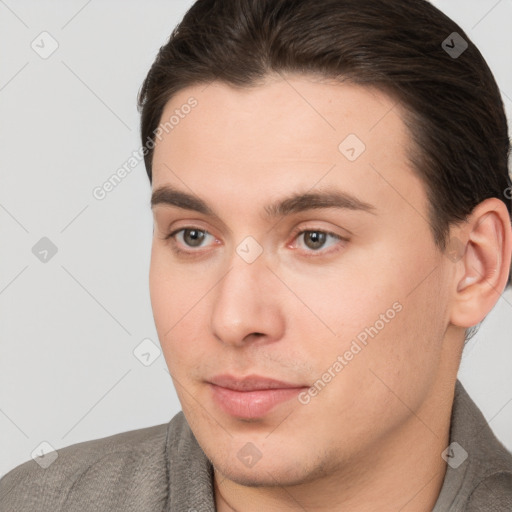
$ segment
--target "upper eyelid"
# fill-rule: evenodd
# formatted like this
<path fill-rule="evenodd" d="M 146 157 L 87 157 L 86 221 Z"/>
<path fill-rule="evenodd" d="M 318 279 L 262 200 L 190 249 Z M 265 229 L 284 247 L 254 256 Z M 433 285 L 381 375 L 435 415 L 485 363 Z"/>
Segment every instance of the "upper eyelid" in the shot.
<path fill-rule="evenodd" d="M 290 223 L 294 220 L 294 224 L 300 224 L 310 222 L 325 222 L 320 218 L 314 220 L 310 220 L 310 217 L 315 213 L 323 214 L 324 210 L 329 210 L 329 208 L 312 208 L 308 210 L 302 210 L 294 214 L 288 214 L 284 217 L 289 217 Z M 168 213 L 167 210 L 173 211 L 176 207 L 172 206 L 163 207 L 159 204 L 153 211 L 154 222 L 160 224 L 160 222 L 165 225 Z M 205 223 L 210 224 L 212 220 L 216 230 L 225 231 L 229 236 L 233 236 L 233 231 L 223 221 L 217 222 L 218 220 L 217 216 L 213 216 L 213 219 L 207 219 Z M 189 222 L 197 222 L 202 223 L 203 221 L 201 211 L 199 218 L 193 219 L 189 219 Z M 345 227 L 341 227 L 339 228 L 350 237 L 354 234 Z M 206 231 L 208 230 L 195 226 L 189 226 Z M 330 219 L 325 219 L 326 222 L 333 223 Z M 319 231 L 327 231 L 324 229 L 320 228 Z M 275 226 L 272 226 L 269 230 L 273 230 Z M 339 235 L 344 237 L 347 235 Z M 186 229 L 188 226 L 184 226 Z"/>
<path fill-rule="evenodd" d="M 171 238 L 183 231 L 190 230 L 194 230 L 201 231 L 211 236 L 215 237 L 211 232 L 207 230 L 202 228 L 189 226 L 185 226 L 185 227 L 178 228 L 170 232 L 165 238 Z"/>
<path fill-rule="evenodd" d="M 299 228 L 292 230 L 292 233 L 294 237 L 298 237 L 297 236 L 307 232 L 319 232 L 327 234 L 337 238 L 344 239 L 345 237 L 343 235 L 336 233 L 332 230 L 312 227 L 305 227 L 307 228 L 301 227 L 303 228 Z"/>

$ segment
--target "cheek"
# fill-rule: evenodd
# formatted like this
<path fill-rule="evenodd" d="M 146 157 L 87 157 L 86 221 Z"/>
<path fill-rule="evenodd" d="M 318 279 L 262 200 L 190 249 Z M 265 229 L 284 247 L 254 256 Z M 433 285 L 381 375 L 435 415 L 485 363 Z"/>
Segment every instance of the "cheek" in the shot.
<path fill-rule="evenodd" d="M 188 271 L 172 261 L 169 251 L 166 247 L 158 247 L 155 241 L 152 250 L 149 276 L 150 298 L 157 330 L 161 333 L 167 333 L 194 305 L 204 293 L 204 276 Z"/>
<path fill-rule="evenodd" d="M 151 262 L 149 274 L 150 297 L 154 320 L 162 349 L 169 369 L 176 376 L 180 370 L 193 363 L 195 358 L 199 357 L 202 353 L 201 346 L 207 338 L 208 334 L 205 330 L 204 319 L 207 318 L 208 298 L 205 294 L 211 286 L 208 282 L 206 273 L 189 271 L 172 262 L 165 249 L 153 246 L 151 256 Z"/>
<path fill-rule="evenodd" d="M 150 265 L 149 278 L 149 283 L 150 297 L 154 320 L 161 342 L 164 342 L 163 335 L 171 326 L 169 319 L 169 314 L 174 308 L 172 291 L 173 281 L 172 276 L 169 275 L 168 269 L 161 251 L 156 248 L 153 242 Z"/>
<path fill-rule="evenodd" d="M 383 326 L 375 322 L 391 303 L 398 300 L 401 310 L 373 337 L 369 337 L 367 345 L 362 352 L 361 365 L 361 375 L 365 375 L 365 384 L 376 398 L 375 402 L 388 402 L 392 410 L 401 407 L 399 398 L 413 408 L 419 406 L 428 391 L 434 384 L 440 366 L 446 322 L 447 299 L 444 291 L 442 266 L 432 252 L 430 258 L 427 250 L 422 261 L 420 255 L 415 259 L 404 259 L 399 272 L 393 272 L 394 279 L 381 279 L 379 286 L 375 291 L 380 297 L 387 297 L 374 303 L 373 316 L 366 320 L 375 327 Z M 385 286 L 386 282 L 393 292 L 388 294 Z"/>
<path fill-rule="evenodd" d="M 280 293 L 287 304 L 286 311 L 293 314 L 288 320 L 288 326 L 301 325 L 297 332 L 309 332 L 317 338 L 321 338 L 324 345 L 331 341 L 330 347 L 337 350 L 343 347 L 344 340 L 349 340 L 367 327 L 379 320 L 379 315 L 390 309 L 400 296 L 401 288 L 396 279 L 393 262 L 381 258 L 376 266 L 375 255 L 366 250 L 355 250 L 345 253 L 336 264 L 322 267 L 311 266 L 298 269 L 283 269 L 280 274 L 289 289 L 275 289 Z"/>
<path fill-rule="evenodd" d="M 442 296 L 443 280 L 439 257 L 431 247 L 388 243 L 369 251 L 356 251 L 344 258 L 341 265 L 326 270 L 298 273 L 289 273 L 283 278 L 298 298 L 293 314 L 296 330 L 315 363 L 318 370 L 328 366 L 340 355 L 351 349 L 358 351 L 357 344 L 362 348 L 354 359 L 360 361 L 354 365 L 363 370 L 369 368 L 385 372 L 394 380 L 400 380 L 400 374 L 408 374 L 414 380 L 414 372 L 431 372 L 438 361 L 445 324 L 443 312 L 446 308 L 446 298 Z M 318 343 L 311 343 L 315 338 Z"/>

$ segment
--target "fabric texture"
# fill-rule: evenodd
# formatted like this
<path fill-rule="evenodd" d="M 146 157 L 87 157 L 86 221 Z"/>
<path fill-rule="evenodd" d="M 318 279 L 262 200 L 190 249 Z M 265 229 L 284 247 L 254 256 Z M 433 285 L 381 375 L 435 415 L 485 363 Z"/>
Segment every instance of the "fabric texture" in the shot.
<path fill-rule="evenodd" d="M 168 423 L 126 432 L 103 438 L 79 443 L 57 450 L 58 458 L 45 470 L 34 460 L 27 461 L 7 473 L 0 481 L 0 512 L 215 512 L 212 465 L 198 444 L 182 411 Z M 443 485 L 433 512 L 512 512 L 512 456 L 494 435 L 479 409 L 466 392 L 461 383 L 457 380 L 450 427 L 450 449 L 446 456 L 448 463 Z"/>

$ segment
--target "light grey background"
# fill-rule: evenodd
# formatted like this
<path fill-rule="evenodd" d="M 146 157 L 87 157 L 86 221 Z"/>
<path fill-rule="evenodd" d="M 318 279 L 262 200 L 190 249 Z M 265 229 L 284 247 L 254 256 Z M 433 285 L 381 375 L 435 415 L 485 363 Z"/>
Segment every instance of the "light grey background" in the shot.
<path fill-rule="evenodd" d="M 148 277 L 152 224 L 149 206 L 150 188 L 142 162 L 103 200 L 94 199 L 92 190 L 106 181 L 140 147 L 136 95 L 154 57 L 192 2 L 188 0 L 121 1 L 77 0 L 28 1 L 0 0 L 0 44 L 3 52 L 0 70 L 0 220 L 1 230 L 0 309 L 0 476 L 29 458 L 44 440 L 54 448 L 168 421 L 181 409 L 162 355 L 154 360 L 158 342 L 149 300 Z M 459 376 L 503 443 L 512 451 L 512 344 L 512 292 L 508 290 L 465 351 Z M 433 2 L 463 27 L 488 60 L 502 91 L 508 114 L 512 119 L 512 0 L 440 0 Z M 50 238 L 58 252 L 44 264 L 31 251 L 42 237 Z M 132 352 L 146 338 L 155 344 L 143 361 L 154 361 L 146 367 Z M 50 50 L 54 39 L 59 46 L 47 59 L 39 55 Z M 150 343 L 139 349 L 146 354 Z M 439 34 L 440 43 L 448 34 Z"/>

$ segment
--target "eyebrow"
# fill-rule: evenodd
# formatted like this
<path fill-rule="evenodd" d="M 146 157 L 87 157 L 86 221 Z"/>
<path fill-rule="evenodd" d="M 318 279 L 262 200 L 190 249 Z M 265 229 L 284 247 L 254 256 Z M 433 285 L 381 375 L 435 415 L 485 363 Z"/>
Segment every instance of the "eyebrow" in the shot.
<path fill-rule="evenodd" d="M 313 209 L 331 208 L 344 209 L 367 212 L 374 214 L 375 207 L 346 192 L 334 190 L 298 193 L 265 206 L 264 210 L 269 218 L 281 217 Z M 157 188 L 151 195 L 151 209 L 158 205 L 172 206 L 196 212 L 219 219 L 219 217 L 208 204 L 196 196 L 173 188 L 167 185 Z"/>

